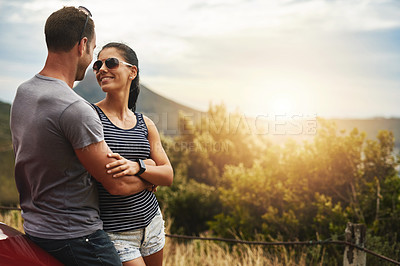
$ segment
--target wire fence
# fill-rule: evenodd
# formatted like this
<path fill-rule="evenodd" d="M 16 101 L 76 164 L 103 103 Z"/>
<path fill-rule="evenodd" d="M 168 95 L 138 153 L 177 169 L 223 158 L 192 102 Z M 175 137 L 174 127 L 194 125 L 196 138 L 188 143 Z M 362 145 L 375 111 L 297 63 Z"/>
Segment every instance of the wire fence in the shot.
<path fill-rule="evenodd" d="M 350 242 L 345 241 L 331 240 L 321 240 L 299 241 L 277 242 L 248 241 L 236 239 L 230 239 L 214 237 L 201 237 L 181 235 L 166 234 L 167 237 L 180 239 L 191 240 L 200 240 L 228 242 L 238 244 L 256 245 L 271 246 L 284 246 L 307 245 L 326 245 L 331 244 L 336 245 L 347 246 L 355 248 L 362 251 L 379 258 L 385 261 L 390 262 L 396 265 L 400 265 L 400 262 L 397 261 L 379 254 L 366 248 L 360 246 Z"/>
<path fill-rule="evenodd" d="M 21 209 L 17 207 L 12 207 L 0 206 L 0 210 L 19 210 L 20 212 Z"/>
<path fill-rule="evenodd" d="M 384 256 L 377 253 L 366 248 L 347 241 L 333 240 L 330 239 L 324 240 L 295 241 L 268 242 L 258 241 L 248 241 L 237 239 L 231 239 L 215 237 L 203 237 L 182 235 L 166 234 L 166 237 L 178 239 L 189 240 L 214 241 L 224 242 L 238 244 L 254 245 L 271 246 L 285 246 L 308 245 L 338 245 L 351 247 L 359 250 L 369 254 L 387 262 L 392 263 L 396 265 L 400 265 L 400 262 Z M 10 207 L 0 206 L 0 210 L 22 210 L 17 207 Z"/>

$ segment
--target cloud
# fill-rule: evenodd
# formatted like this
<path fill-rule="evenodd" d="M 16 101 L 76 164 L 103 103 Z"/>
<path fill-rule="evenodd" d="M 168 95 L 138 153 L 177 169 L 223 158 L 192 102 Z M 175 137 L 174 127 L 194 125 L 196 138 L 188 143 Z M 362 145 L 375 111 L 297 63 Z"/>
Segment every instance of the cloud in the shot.
<path fill-rule="evenodd" d="M 22 78 L 17 78 L 8 76 L 0 75 L 0 79 L 2 83 L 0 101 L 11 103 L 13 98 L 14 98 L 16 91 L 18 85 L 27 80 L 28 79 Z"/>
<path fill-rule="evenodd" d="M 296 1 L 227 0 L 207 1 L 130 1 L 114 0 L 111 5 L 109 1 L 82 2 L 91 11 L 96 25 L 98 52 L 101 46 L 110 41 L 122 41 L 133 47 L 137 53 L 140 61 L 142 81 L 161 94 L 187 104 L 205 109 L 210 101 L 217 102 L 223 101 L 233 108 L 238 107 L 258 113 L 268 111 L 266 99 L 277 96 L 279 91 L 294 98 L 287 101 L 295 102 L 300 110 L 317 111 L 325 114 L 339 112 L 331 103 L 352 97 L 358 102 L 346 100 L 346 106 L 340 109 L 348 112 L 362 110 L 366 113 L 400 113 L 389 106 L 367 110 L 367 105 L 357 101 L 367 101 L 371 97 L 389 102 L 398 95 L 394 91 L 399 86 L 400 50 L 397 46 L 400 39 L 400 3 L 396 1 L 343 0 L 329 1 L 320 0 Z M 5 37 L 0 40 L 0 55 L 5 64 L 13 63 L 11 69 L 2 73 L 18 80 L 18 71 L 26 71 L 22 76 L 26 77 L 28 71 L 32 75 L 42 67 L 46 53 L 42 26 L 49 14 L 64 5 L 81 5 L 79 1 L 54 1 L 37 0 L 0 2 L 0 9 L 7 12 L 0 12 L 0 33 Z"/>

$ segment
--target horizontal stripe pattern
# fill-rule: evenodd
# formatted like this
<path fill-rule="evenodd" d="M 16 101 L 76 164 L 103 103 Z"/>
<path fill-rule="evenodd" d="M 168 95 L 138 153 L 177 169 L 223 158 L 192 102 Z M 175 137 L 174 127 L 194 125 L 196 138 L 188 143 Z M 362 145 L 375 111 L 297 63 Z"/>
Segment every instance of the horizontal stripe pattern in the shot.
<path fill-rule="evenodd" d="M 100 216 L 103 222 L 104 231 L 116 232 L 120 232 L 133 230 L 143 228 L 147 226 L 157 213 L 158 207 L 158 203 L 154 193 L 144 190 L 131 196 L 123 196 L 111 195 L 98 181 L 97 183 L 99 194 Z M 130 160 L 141 159 L 146 159 L 150 157 L 150 145 L 148 141 L 148 131 L 142 114 L 135 112 L 137 122 L 134 128 L 128 129 L 122 129 L 114 125 L 102 111 L 100 108 L 94 105 L 95 108 L 98 113 L 103 126 L 105 140 L 112 151 L 118 153 L 125 158 Z"/>

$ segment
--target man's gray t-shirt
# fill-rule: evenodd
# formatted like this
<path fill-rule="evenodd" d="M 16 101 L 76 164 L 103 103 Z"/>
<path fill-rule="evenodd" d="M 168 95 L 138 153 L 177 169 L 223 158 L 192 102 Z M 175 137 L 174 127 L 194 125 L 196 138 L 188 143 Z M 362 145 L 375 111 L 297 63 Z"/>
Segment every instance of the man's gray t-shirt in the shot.
<path fill-rule="evenodd" d="M 20 197 L 25 232 L 36 237 L 51 239 L 65 239 L 79 237 L 90 234 L 102 228 L 102 222 L 99 217 L 98 196 L 94 181 L 79 161 L 74 150 L 104 140 L 102 125 L 96 112 L 90 104 L 78 95 L 63 81 L 37 74 L 30 80 L 19 86 L 11 110 L 11 119 L 10 123 L 15 157 L 15 178 Z"/>

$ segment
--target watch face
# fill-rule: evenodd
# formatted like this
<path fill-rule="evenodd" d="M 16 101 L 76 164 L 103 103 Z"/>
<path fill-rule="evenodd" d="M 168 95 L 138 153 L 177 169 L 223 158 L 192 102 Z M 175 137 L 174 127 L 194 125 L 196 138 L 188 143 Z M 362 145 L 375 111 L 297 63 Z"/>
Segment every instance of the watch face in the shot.
<path fill-rule="evenodd" d="M 138 159 L 137 161 L 139 165 L 140 168 L 137 174 L 136 175 L 138 176 L 144 172 L 145 172 L 146 168 L 146 166 L 143 160 L 142 159 Z"/>
<path fill-rule="evenodd" d="M 143 160 L 139 160 L 139 164 L 141 169 L 145 170 L 146 168 L 146 166 Z"/>

